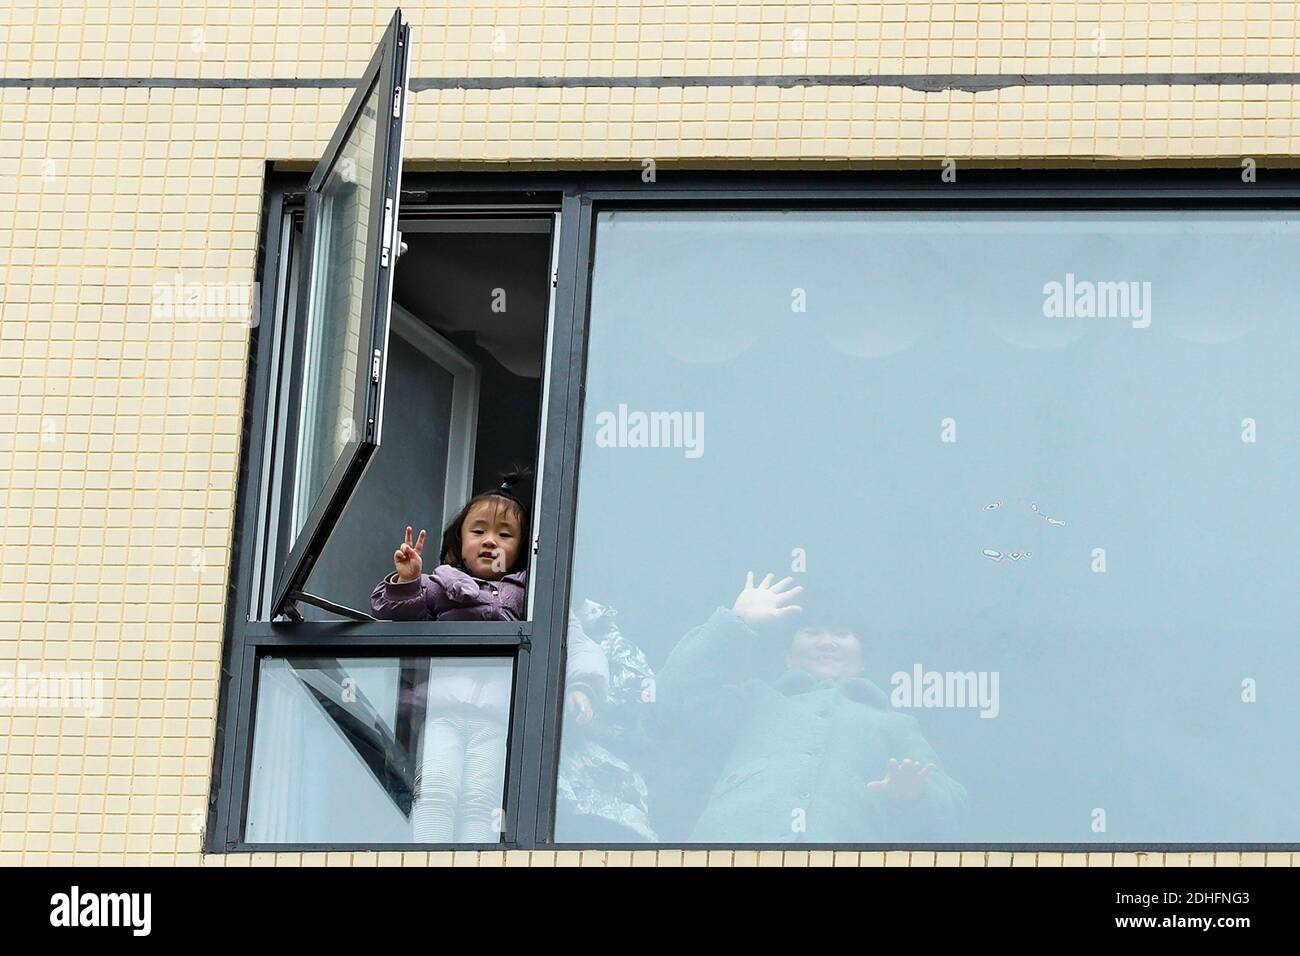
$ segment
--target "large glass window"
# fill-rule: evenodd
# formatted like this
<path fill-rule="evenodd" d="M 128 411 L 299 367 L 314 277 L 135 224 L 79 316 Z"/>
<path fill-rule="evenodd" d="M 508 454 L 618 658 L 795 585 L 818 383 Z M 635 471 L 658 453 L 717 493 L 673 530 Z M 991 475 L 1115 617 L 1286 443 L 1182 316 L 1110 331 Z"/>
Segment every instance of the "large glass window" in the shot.
<path fill-rule="evenodd" d="M 647 841 L 730 843 L 1293 841 L 1300 837 L 1300 762 L 1292 757 L 1300 703 L 1286 676 L 1300 673 L 1297 476 L 1300 471 L 1300 294 L 1290 276 L 1300 245 L 1300 222 L 1284 211 L 763 212 L 613 211 L 597 215 L 570 609 L 608 661 L 607 685 L 566 696 L 555 832 L 558 842 Z"/>

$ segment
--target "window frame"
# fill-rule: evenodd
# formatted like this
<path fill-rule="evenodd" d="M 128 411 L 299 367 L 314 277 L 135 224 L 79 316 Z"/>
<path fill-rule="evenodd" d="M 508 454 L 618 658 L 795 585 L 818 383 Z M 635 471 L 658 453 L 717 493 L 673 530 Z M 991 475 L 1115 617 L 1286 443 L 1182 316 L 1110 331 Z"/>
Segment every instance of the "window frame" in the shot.
<path fill-rule="evenodd" d="M 261 342 L 282 316 L 288 289 L 283 223 L 305 177 L 270 172 L 265 199 L 260 268 L 263 319 L 250 340 L 249 383 L 224 636 L 222 685 L 206 846 L 207 852 L 280 852 L 562 849 L 907 850 L 1071 852 L 1257 850 L 1300 851 L 1299 843 L 920 843 L 850 844 L 554 843 L 554 824 L 564 681 L 564 647 L 575 531 L 596 213 L 610 209 L 701 210 L 1019 210 L 1266 209 L 1300 210 L 1300 173 L 1268 171 L 1262 183 L 1242 184 L 1238 166 L 1212 170 L 1172 169 L 963 170 L 957 183 L 941 183 L 938 170 L 851 172 L 659 172 L 659 182 L 644 183 L 639 166 L 623 171 L 591 173 L 409 173 L 403 177 L 402 216 L 420 212 L 559 211 L 548 345 L 549 366 L 544 370 L 540 488 L 530 598 L 536 602 L 531 620 L 522 622 L 302 622 L 284 623 L 250 620 L 251 592 L 262 536 L 246 533 L 284 517 L 263 512 L 266 438 L 274 429 L 267 405 L 284 342 Z M 505 831 L 499 844 L 248 844 L 243 839 L 251 757 L 257 657 L 268 649 L 282 654 L 291 648 L 306 655 L 377 656 L 389 653 L 448 655 L 515 654 L 516 665 L 506 774 Z"/>
<path fill-rule="evenodd" d="M 563 369 L 570 363 L 568 289 L 552 286 L 548 340 L 549 369 L 545 369 L 539 423 L 542 501 L 534 523 L 540 544 L 532 559 L 530 577 L 531 620 L 512 622 L 328 622 L 268 620 L 273 604 L 270 587 L 289 506 L 279 489 L 293 452 L 293 402 L 301 372 L 294 366 L 295 292 L 300 291 L 305 271 L 295 259 L 309 247 L 305 236 L 291 244 L 296 217 L 304 217 L 302 185 L 306 178 L 271 173 L 263 206 L 264 230 L 259 271 L 270 283 L 262 287 L 261 319 L 250 340 L 249 374 L 230 591 L 227 601 L 221 708 L 206 841 L 208 852 L 233 852 L 352 849 L 429 850 L 432 844 L 255 844 L 245 841 L 260 657 L 268 653 L 344 657 L 425 654 L 441 658 L 491 655 L 509 658 L 514 668 L 505 786 L 505 830 L 501 844 L 443 844 L 444 848 L 502 849 L 531 842 L 536 832 L 540 721 L 523 719 L 543 705 L 555 644 L 534 635 L 555 633 L 540 622 L 553 620 L 554 564 L 546 555 L 556 537 L 557 515 L 547 488 L 558 488 L 564 425 L 554 417 L 567 411 Z M 421 214 L 523 215 L 551 221 L 552 251 L 548 267 L 573 250 L 559 195 L 517 196 L 513 202 L 430 204 L 425 196 L 404 190 L 397 226 L 418 225 Z"/>
<path fill-rule="evenodd" d="M 317 269 L 314 258 L 323 222 L 323 189 L 356 129 L 366 103 L 374 96 L 377 104 L 375 141 L 373 147 L 369 206 L 365 233 L 357 367 L 352 384 L 352 410 L 361 427 L 349 437 L 312 501 L 296 534 L 292 534 L 292 518 L 282 524 L 292 543 L 272 569 L 272 607 L 297 617 L 294 601 L 303 598 L 305 583 L 381 440 L 390 326 L 391 292 L 400 242 L 398 221 L 405 125 L 408 118 L 408 70 L 411 52 L 410 27 L 403 22 L 400 11 L 395 12 L 306 185 L 306 206 L 299 300 L 293 317 L 301 339 L 294 340 L 293 373 L 289 380 L 292 406 L 298 407 L 305 381 L 300 369 L 307 360 L 308 341 L 315 318 L 312 313 Z M 297 511 L 299 489 L 293 486 L 288 512 Z M 301 441 L 300 421 L 295 420 L 291 446 Z"/>

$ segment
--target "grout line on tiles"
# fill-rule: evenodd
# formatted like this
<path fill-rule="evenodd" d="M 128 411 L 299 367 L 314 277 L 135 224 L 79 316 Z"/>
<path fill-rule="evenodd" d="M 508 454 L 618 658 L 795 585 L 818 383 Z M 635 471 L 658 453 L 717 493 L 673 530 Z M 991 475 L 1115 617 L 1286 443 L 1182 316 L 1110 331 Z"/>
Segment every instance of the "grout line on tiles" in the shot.
<path fill-rule="evenodd" d="M 1030 87 L 1217 86 L 1300 85 L 1300 72 L 1121 72 L 1117 73 L 970 74 L 770 74 L 654 76 L 565 76 L 435 77 L 413 78 L 410 85 L 413 92 L 433 90 L 493 90 L 516 89 L 761 87 L 787 88 L 810 87 L 900 87 L 922 92 L 981 92 Z M 139 77 L 0 77 L 0 88 L 88 88 L 271 89 L 354 88 L 356 81 L 349 78 L 161 78 Z"/>

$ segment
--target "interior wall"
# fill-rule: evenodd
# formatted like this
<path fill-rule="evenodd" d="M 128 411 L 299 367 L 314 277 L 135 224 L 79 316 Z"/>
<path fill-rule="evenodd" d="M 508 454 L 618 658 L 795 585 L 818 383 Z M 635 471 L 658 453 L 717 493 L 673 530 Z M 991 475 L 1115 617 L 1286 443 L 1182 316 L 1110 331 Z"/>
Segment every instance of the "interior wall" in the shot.
<path fill-rule="evenodd" d="M 451 341 L 479 366 L 480 375 L 478 430 L 472 485 L 473 494 L 499 485 L 502 474 L 519 466 L 536 468 L 541 408 L 541 372 L 549 307 L 551 234 L 547 233 L 411 233 L 406 236 L 408 251 L 401 257 L 394 282 L 394 299 Z"/>
<path fill-rule="evenodd" d="M 541 393 L 540 379 L 514 375 L 482 347 L 467 342 L 464 349 L 480 364 L 481 380 L 478 442 L 474 464 L 473 493 L 498 486 L 502 474 L 521 465 L 535 469 L 537 464 Z"/>
<path fill-rule="evenodd" d="M 452 400 L 452 375 L 396 331 L 390 337 L 382 441 L 305 585 L 309 592 L 360 610 L 369 611 L 371 591 L 382 578 L 393 571 L 393 553 L 402 541 L 406 524 L 430 530 L 426 564 L 432 569 L 440 538 L 446 479 L 446 459 Z M 298 606 L 307 620 L 337 620 L 336 616 L 301 602 Z"/>

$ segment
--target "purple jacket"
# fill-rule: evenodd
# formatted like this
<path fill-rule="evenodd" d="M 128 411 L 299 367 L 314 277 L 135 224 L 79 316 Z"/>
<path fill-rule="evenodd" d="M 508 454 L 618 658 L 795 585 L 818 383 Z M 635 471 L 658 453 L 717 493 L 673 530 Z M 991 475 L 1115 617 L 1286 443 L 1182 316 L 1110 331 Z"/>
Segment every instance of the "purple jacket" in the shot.
<path fill-rule="evenodd" d="M 423 574 L 418 580 L 402 584 L 394 583 L 396 572 L 379 582 L 372 593 L 371 606 L 374 616 L 383 620 L 443 620 L 516 621 L 525 619 L 527 570 L 511 573 L 496 581 L 478 579 L 448 565 L 439 565 L 431 575 Z M 566 690 L 585 690 L 597 708 L 603 703 L 608 693 L 609 676 L 607 659 L 600 645 L 585 634 L 576 616 L 570 612 L 566 636 L 567 657 L 566 672 Z"/>
<path fill-rule="evenodd" d="M 401 584 L 395 583 L 396 571 L 377 584 L 371 595 L 372 614 L 382 620 L 408 621 L 431 620 L 460 621 L 518 621 L 524 619 L 526 606 L 527 569 L 515 572 L 493 581 L 475 578 L 444 563 L 435 568 L 433 574 L 422 574 L 418 580 Z"/>

